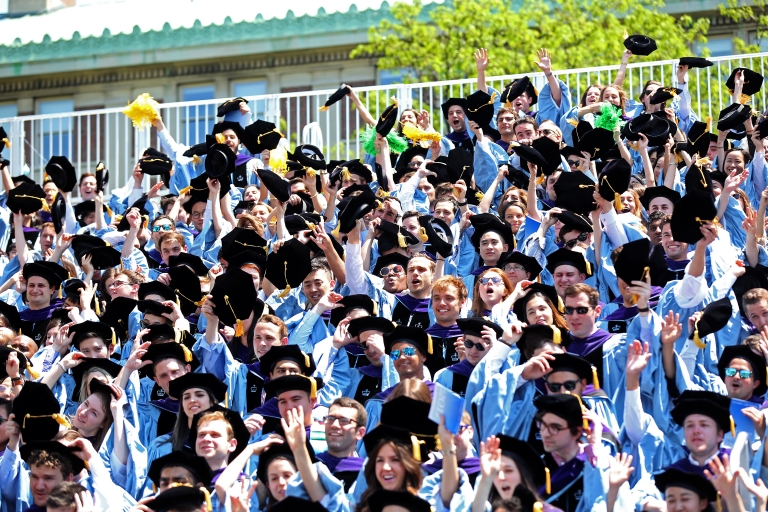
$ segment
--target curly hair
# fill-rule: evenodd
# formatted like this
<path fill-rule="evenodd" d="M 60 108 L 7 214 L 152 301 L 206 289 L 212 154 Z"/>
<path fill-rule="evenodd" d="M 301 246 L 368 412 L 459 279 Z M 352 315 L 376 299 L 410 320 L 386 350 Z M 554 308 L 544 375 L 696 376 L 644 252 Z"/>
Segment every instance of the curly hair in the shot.
<path fill-rule="evenodd" d="M 414 458 L 410 446 L 406 446 L 388 439 L 383 439 L 377 445 L 368 455 L 368 460 L 374 462 L 366 464 L 364 474 L 368 487 L 363 494 L 355 512 L 369 512 L 370 508 L 368 504 L 368 501 L 373 493 L 382 487 L 376 476 L 376 460 L 381 449 L 385 446 L 389 446 L 394 450 L 402 465 L 405 471 L 404 489 L 399 490 L 406 491 L 416 495 L 421 487 L 423 478 L 421 467 L 421 462 Z"/>

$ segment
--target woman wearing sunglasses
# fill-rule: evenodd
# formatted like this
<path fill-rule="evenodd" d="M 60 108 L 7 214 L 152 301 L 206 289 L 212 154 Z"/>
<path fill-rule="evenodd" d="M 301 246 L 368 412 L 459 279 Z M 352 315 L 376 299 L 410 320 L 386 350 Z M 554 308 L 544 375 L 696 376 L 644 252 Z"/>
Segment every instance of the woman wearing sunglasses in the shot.
<path fill-rule="evenodd" d="M 500 268 L 490 268 L 481 274 L 479 279 L 475 283 L 471 310 L 474 317 L 489 317 L 494 306 L 498 305 L 511 294 L 514 288 L 505 274 Z"/>

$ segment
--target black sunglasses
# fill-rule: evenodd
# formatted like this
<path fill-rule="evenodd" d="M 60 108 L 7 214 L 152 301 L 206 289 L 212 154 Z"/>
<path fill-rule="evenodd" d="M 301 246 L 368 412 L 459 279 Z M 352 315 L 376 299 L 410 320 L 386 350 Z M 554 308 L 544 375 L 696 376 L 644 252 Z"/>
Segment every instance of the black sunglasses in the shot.
<path fill-rule="evenodd" d="M 583 315 L 588 313 L 591 308 L 589 307 L 573 307 L 568 306 L 564 307 L 564 314 L 567 315 L 571 315 L 575 312 L 580 315 Z"/>
<path fill-rule="evenodd" d="M 567 248 L 572 249 L 577 243 L 586 241 L 588 237 L 588 233 L 581 233 L 579 236 L 566 242 L 564 244 Z"/>
<path fill-rule="evenodd" d="M 474 347 L 479 351 L 485 351 L 485 347 L 483 344 L 479 343 L 473 343 L 472 341 L 465 339 L 464 342 L 464 346 L 469 349 L 470 348 Z"/>
<path fill-rule="evenodd" d="M 560 389 L 563 388 L 567 391 L 573 391 L 576 387 L 579 382 L 578 380 L 569 380 L 571 381 L 566 381 L 562 383 L 554 383 L 546 382 L 546 386 L 551 392 L 556 393 L 560 392 Z"/>

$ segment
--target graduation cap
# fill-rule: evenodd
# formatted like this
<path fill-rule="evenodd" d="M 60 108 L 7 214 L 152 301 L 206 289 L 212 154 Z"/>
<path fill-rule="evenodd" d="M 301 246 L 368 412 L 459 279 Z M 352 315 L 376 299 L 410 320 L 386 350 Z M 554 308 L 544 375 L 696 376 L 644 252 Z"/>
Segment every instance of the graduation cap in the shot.
<path fill-rule="evenodd" d="M 137 307 L 139 311 L 143 314 L 148 314 L 156 316 L 161 316 L 164 314 L 169 314 L 174 310 L 169 306 L 167 306 L 158 301 L 152 300 L 139 300 L 137 303 Z"/>
<path fill-rule="evenodd" d="M 291 188 L 289 182 L 285 180 L 279 175 L 272 171 L 267 169 L 257 169 L 257 173 L 262 183 L 267 189 L 279 202 L 283 203 L 287 202 L 291 195 Z"/>
<path fill-rule="evenodd" d="M 240 103 L 248 104 L 248 100 L 241 97 L 237 97 L 232 99 L 228 100 L 221 104 L 217 108 L 217 117 L 223 117 L 227 114 L 231 112 L 240 112 Z"/>
<path fill-rule="evenodd" d="M 351 312 L 356 309 L 362 309 L 366 311 L 369 317 L 378 315 L 378 309 L 377 305 L 370 296 L 363 294 L 352 294 L 344 297 L 335 304 L 342 306 L 331 310 L 331 316 L 330 320 L 331 324 L 335 326 Z"/>
<path fill-rule="evenodd" d="M 338 89 L 325 101 L 324 105 L 319 108 L 320 111 L 327 111 L 330 106 L 336 103 L 346 96 L 350 91 L 349 86 L 343 85 Z"/>
<path fill-rule="evenodd" d="M 195 145 L 184 151 L 183 156 L 193 158 L 193 165 L 199 164 L 199 158 L 207 154 L 208 148 L 216 144 L 217 144 L 216 138 L 214 136 L 206 134 L 205 141 Z M 196 161 L 194 157 L 199 157 Z"/>
<path fill-rule="evenodd" d="M 672 100 L 681 94 L 682 94 L 683 90 L 678 88 L 672 87 L 666 87 L 662 88 L 658 88 L 650 98 L 648 102 L 652 105 L 660 104 Z"/>
<path fill-rule="evenodd" d="M 71 192 L 77 183 L 77 177 L 75 168 L 65 156 L 53 156 L 45 166 L 45 172 L 61 192 Z"/>
<path fill-rule="evenodd" d="M 735 88 L 735 79 L 736 75 L 739 71 L 743 71 L 744 85 L 743 83 L 742 95 L 751 96 L 760 91 L 764 78 L 762 75 L 750 69 L 741 67 L 738 67 L 733 69 L 729 77 L 726 81 L 726 87 L 732 92 Z"/>
<path fill-rule="evenodd" d="M 217 402 L 225 402 L 228 388 L 227 384 L 211 373 L 198 373 L 190 372 L 171 381 L 169 385 L 169 396 L 181 400 L 184 391 L 194 388 L 199 388 L 209 391 L 213 396 Z"/>
<path fill-rule="evenodd" d="M 746 313 L 744 309 L 742 298 L 744 294 L 750 290 L 758 288 L 768 289 L 768 279 L 764 271 L 764 267 L 760 265 L 756 267 L 744 267 L 745 273 L 741 276 L 737 278 L 731 288 L 737 300 L 738 306 L 742 316 L 746 317 Z"/>
<path fill-rule="evenodd" d="M 528 166 L 523 165 L 523 161 L 532 163 L 537 166 L 541 170 L 548 166 L 548 161 L 538 150 L 533 147 L 516 143 L 512 143 L 512 147 L 514 148 L 516 154 L 520 156 L 521 160 L 521 165 L 526 171 Z"/>
<path fill-rule="evenodd" d="M 302 374 L 293 374 L 271 379 L 265 384 L 264 389 L 268 396 L 278 397 L 280 394 L 291 391 L 302 391 L 307 393 L 310 399 L 315 399 L 317 396 L 317 391 L 321 389 L 324 385 L 322 378 L 309 376 Z"/>
<path fill-rule="evenodd" d="M 707 305 L 702 311 L 699 320 L 695 323 L 694 328 L 689 335 L 689 339 L 693 340 L 696 345 L 701 348 L 705 346 L 701 338 L 725 328 L 732 315 L 733 311 L 731 302 L 728 297 L 724 297 Z"/>
<path fill-rule="evenodd" d="M 217 278 L 211 291 L 212 301 L 215 305 L 214 311 L 223 325 L 235 326 L 235 336 L 242 336 L 244 332 L 242 322 L 248 318 L 252 312 L 257 296 L 253 285 L 245 286 L 245 284 L 252 284 L 252 278 L 248 273 L 238 268 L 228 268 L 227 272 Z"/>
<path fill-rule="evenodd" d="M 146 207 L 146 204 L 149 200 L 148 194 L 144 194 L 129 207 L 127 211 L 133 208 L 139 209 L 139 213 L 142 218 L 142 225 L 148 223 L 150 214 Z M 116 227 L 116 231 L 127 231 L 131 228 L 125 214 L 118 223 Z"/>
<path fill-rule="evenodd" d="M 464 98 L 449 98 L 447 101 L 441 104 L 441 108 L 443 113 L 444 118 L 448 119 L 448 111 L 450 107 L 455 105 L 461 107 L 466 113 L 467 109 L 467 100 Z"/>
<path fill-rule="evenodd" d="M 759 386 L 753 392 L 753 396 L 763 396 L 768 389 L 766 381 L 766 362 L 763 354 L 757 354 L 749 347 L 745 345 L 733 345 L 724 348 L 717 365 L 719 374 L 722 380 L 725 381 L 725 370 L 731 363 L 735 359 L 743 359 L 749 363 L 753 372 L 753 379 L 760 382 Z"/>
<path fill-rule="evenodd" d="M 193 270 L 196 275 L 200 277 L 205 277 L 208 273 L 208 269 L 201 258 L 192 254 L 183 252 L 178 255 L 171 255 L 168 262 L 169 267 L 186 266 Z M 234 228 L 238 230 L 243 228 Z"/>
<path fill-rule="evenodd" d="M 228 261 L 232 257 L 238 253 L 247 250 L 252 250 L 256 252 L 262 251 L 266 253 L 267 241 L 253 230 L 249 230 L 244 228 L 236 227 L 221 239 L 221 254 L 224 259 Z"/>
<path fill-rule="evenodd" d="M 2 150 L 11 145 L 9 139 L 8 140 L 8 135 L 4 128 L 0 125 L 0 153 L 2 153 Z"/>
<path fill-rule="evenodd" d="M 418 222 L 424 230 L 426 234 L 428 242 L 432 251 L 433 252 L 442 256 L 445 258 L 451 255 L 453 250 L 454 237 L 449 226 L 443 220 L 427 215 L 423 215 L 418 218 Z"/>
<path fill-rule="evenodd" d="M 708 194 L 712 196 L 712 200 L 714 200 L 711 171 L 704 169 L 704 165 L 710 162 L 707 158 L 693 161 L 685 175 L 685 180 L 686 192 L 695 191 Z"/>
<path fill-rule="evenodd" d="M 252 155 L 258 155 L 265 150 L 271 150 L 276 149 L 281 139 L 285 137 L 277 128 L 275 124 L 259 119 L 244 129 L 242 141 L 245 146 Z"/>
<path fill-rule="evenodd" d="M 225 120 L 213 125 L 212 134 L 214 137 L 218 134 L 228 130 L 232 130 L 235 134 L 238 140 L 240 141 L 242 140 L 244 131 L 242 127 L 239 122 L 229 121 Z M 217 142 L 219 139 L 217 137 Z"/>
<path fill-rule="evenodd" d="M 72 397 L 78 397 L 80 393 L 80 389 L 83 383 L 83 378 L 86 372 L 94 368 L 98 368 L 104 371 L 113 378 L 116 378 L 122 369 L 122 366 L 117 362 L 109 358 L 84 358 L 79 360 L 78 364 L 71 369 L 72 377 L 75 383 L 75 387 L 72 392 Z"/>
<path fill-rule="evenodd" d="M 378 446 L 384 442 L 392 442 L 405 447 L 410 450 L 415 459 L 421 461 L 421 450 L 418 438 L 412 436 L 410 430 L 389 425 L 380 422 L 376 427 L 366 434 L 363 438 L 363 442 L 367 453 L 373 453 Z"/>
<path fill-rule="evenodd" d="M 381 269 L 393 264 L 397 264 L 403 267 L 404 271 L 407 269 L 409 258 L 401 253 L 397 252 L 393 252 L 388 254 L 378 257 L 375 265 L 371 273 L 377 276 L 380 274 Z M 379 246 L 381 249 L 381 239 L 379 239 L 380 244 Z"/>
<path fill-rule="evenodd" d="M 589 153 L 592 160 L 603 158 L 606 153 L 614 146 L 616 145 L 613 133 L 607 129 L 601 128 L 594 128 L 582 136 L 576 143 L 576 149 L 581 152 L 583 151 Z"/>
<path fill-rule="evenodd" d="M 260 358 L 260 368 L 266 373 L 272 373 L 276 364 L 282 361 L 291 361 L 296 363 L 304 376 L 310 376 L 315 373 L 316 367 L 312 355 L 304 353 L 297 345 L 280 345 L 278 346 L 273 346 Z"/>
<path fill-rule="evenodd" d="M 31 277 L 37 276 L 46 280 L 51 287 L 55 288 L 59 288 L 62 282 L 69 278 L 68 271 L 58 264 L 46 261 L 40 261 L 25 264 L 23 268 L 23 277 L 28 282 Z"/>
<path fill-rule="evenodd" d="M 579 272 L 589 276 L 593 275 L 591 266 L 582 253 L 578 251 L 572 251 L 565 248 L 560 248 L 547 257 L 547 268 L 553 275 L 558 267 L 562 265 L 568 265 L 576 268 Z"/>
<path fill-rule="evenodd" d="M 143 157 L 139 160 L 139 164 L 141 172 L 147 175 L 161 176 L 163 181 L 167 187 L 169 184 L 171 171 L 173 167 L 173 161 L 166 155 L 155 150 L 151 155 Z"/>
<path fill-rule="evenodd" d="M 491 213 L 473 215 L 470 219 L 471 224 L 475 229 L 473 234 L 471 240 L 475 248 L 479 248 L 481 239 L 487 232 L 495 232 L 499 234 L 504 242 L 511 248 L 515 246 L 514 235 L 510 224 Z"/>
<path fill-rule="evenodd" d="M 198 307 L 202 305 L 204 301 L 204 296 L 201 290 L 200 281 L 194 271 L 188 266 L 182 265 L 169 268 L 168 273 L 171 279 L 171 286 L 175 296 L 177 297 L 182 314 L 186 316 L 194 314 Z"/>
<path fill-rule="evenodd" d="M 709 122 L 695 121 L 689 130 L 687 136 L 687 142 L 686 151 L 692 156 L 696 153 L 701 158 L 707 155 L 711 139 L 711 135 L 715 135 L 709 133 Z"/>
<path fill-rule="evenodd" d="M 103 192 L 109 182 L 109 172 L 106 168 L 103 162 L 98 162 L 95 171 L 95 176 L 97 188 L 97 191 Z"/>
<path fill-rule="evenodd" d="M 276 444 L 275 443 L 266 448 L 259 457 L 256 473 L 258 479 L 264 484 L 268 484 L 268 469 L 270 465 L 275 459 L 284 458 L 294 462 L 293 452 L 287 442 Z M 317 461 L 313 447 L 312 447 L 308 436 L 305 443 L 310 459 L 313 463 Z M 282 426 L 279 426 L 275 432 L 276 434 L 284 436 Z M 296 509 L 292 508 L 287 510 L 293 511 L 298 510 L 306 510 L 302 508 Z M 279 505 L 288 500 L 287 498 L 276 505 Z M 270 510 L 274 509 L 271 506 Z"/>
<path fill-rule="evenodd" d="M 81 262 L 83 257 L 90 255 L 92 265 L 95 270 L 103 270 L 121 265 L 121 253 L 109 244 L 100 238 L 89 235 L 83 234 L 81 235 L 75 235 L 72 240 L 71 245 L 77 261 Z"/>
<path fill-rule="evenodd" d="M 574 213 L 568 210 L 565 210 L 560 213 L 555 213 L 553 214 L 563 225 L 568 227 L 572 230 L 577 230 L 583 233 L 585 232 L 589 233 L 593 233 L 593 226 L 591 220 L 588 215 Z"/>
<path fill-rule="evenodd" d="M 628 121 L 621 130 L 621 135 L 628 140 L 632 141 L 636 141 L 640 140 L 640 134 L 645 135 L 649 141 L 649 145 L 659 145 L 660 140 L 662 145 L 666 142 L 668 131 L 668 126 L 662 122 L 661 118 L 648 113 L 644 113 Z"/>
<path fill-rule="evenodd" d="M 534 324 L 524 328 L 521 336 L 517 343 L 517 346 L 523 356 L 535 353 L 535 349 L 543 347 L 546 343 L 552 343 L 565 346 L 569 345 L 571 339 L 569 332 L 565 330 L 560 330 L 556 325 Z M 519 308 L 524 316 L 518 318 L 525 318 L 525 305 Z"/>
<path fill-rule="evenodd" d="M 548 137 L 540 137 L 532 141 L 532 148 L 539 152 L 546 162 L 540 169 L 548 176 L 561 167 L 562 163 L 560 152 L 559 144 Z"/>
<path fill-rule="evenodd" d="M 172 510 L 198 510 L 204 506 L 207 511 L 213 510 L 211 500 L 210 493 L 207 488 L 183 483 L 172 483 L 170 487 L 158 494 L 152 499 L 147 502 L 145 505 L 155 512 L 168 512 Z"/>
<path fill-rule="evenodd" d="M 229 147 L 225 144 L 215 144 L 208 149 L 207 156 L 205 160 L 205 174 L 212 179 L 218 179 L 234 172 L 235 168 L 235 155 Z"/>
<path fill-rule="evenodd" d="M 63 194 L 57 194 L 50 208 L 52 221 L 54 225 L 54 228 L 57 234 L 61 233 L 64 225 L 66 213 L 66 203 Z"/>
<path fill-rule="evenodd" d="M 670 224 L 674 240 L 690 244 L 694 244 L 703 238 L 700 229 L 706 222 L 716 222 L 717 209 L 712 199 L 711 194 L 695 191 L 691 191 L 676 203 Z"/>
<path fill-rule="evenodd" d="M 366 317 L 361 317 L 350 321 L 348 325 L 348 332 L 351 337 L 357 337 L 364 332 L 369 331 L 378 331 L 384 336 L 390 334 L 396 326 L 392 321 L 386 318 L 374 316 L 370 316 Z"/>
<path fill-rule="evenodd" d="M 85 200 L 74 206 L 73 209 L 77 220 L 80 225 L 84 227 L 87 225 L 85 219 L 89 214 L 95 213 L 96 205 L 94 199 Z M 127 220 L 125 224 L 127 231 Z"/>
<path fill-rule="evenodd" d="M 394 344 L 402 342 L 410 344 L 417 348 L 426 358 L 429 355 L 433 354 L 433 346 L 431 337 L 424 329 L 413 327 L 401 326 L 397 326 L 390 334 L 384 337 L 385 351 L 386 355 L 390 353 Z"/>
<path fill-rule="evenodd" d="M 513 101 L 524 93 L 527 93 L 532 100 L 531 105 L 537 104 L 538 98 L 538 92 L 527 75 L 523 77 L 515 80 L 508 85 L 502 93 L 500 100 L 502 104 L 511 104 Z"/>
<path fill-rule="evenodd" d="M 130 298 L 122 297 L 116 297 L 109 302 L 101 318 L 101 321 L 111 326 L 122 340 L 128 339 L 129 314 L 136 308 L 138 301 Z"/>
<path fill-rule="evenodd" d="M 151 324 L 148 329 L 149 332 L 142 337 L 143 341 L 153 343 L 163 343 L 176 341 L 177 337 L 181 338 L 182 333 L 187 331 L 177 331 L 171 323 L 162 323 L 160 324 Z"/>
<path fill-rule="evenodd" d="M 599 383 L 597 377 L 597 370 L 590 362 L 583 358 L 573 354 L 567 353 L 557 353 L 553 354 L 554 360 L 549 361 L 551 373 L 559 372 L 570 372 L 576 374 L 580 379 L 584 379 L 595 387 L 595 389 L 599 389 Z"/>
<path fill-rule="evenodd" d="M 337 232 L 342 233 L 349 233 L 355 226 L 357 220 L 361 219 L 366 215 L 378 207 L 379 201 L 367 185 L 364 191 L 357 195 L 351 196 L 345 207 L 338 215 L 338 221 Z"/>
<path fill-rule="evenodd" d="M 268 255 L 265 277 L 278 289 L 282 289 L 281 296 L 287 296 L 291 289 L 301 286 L 304 278 L 311 272 L 310 249 L 297 239 L 293 238 L 284 243 L 278 252 L 273 252 Z"/>
<path fill-rule="evenodd" d="M 466 115 L 469 120 L 476 123 L 482 128 L 489 126 L 493 119 L 494 113 L 494 102 L 495 94 L 492 96 L 482 90 L 478 90 L 466 97 Z"/>
<path fill-rule="evenodd" d="M 21 321 L 17 307 L 13 305 L 9 304 L 4 301 L 0 301 L 0 314 L 8 320 L 8 327 L 14 331 L 18 331 L 21 327 Z M 4 365 L 0 365 L 0 372 L 4 371 Z"/>
<path fill-rule="evenodd" d="M 160 487 L 160 478 L 163 470 L 167 467 L 181 467 L 189 471 L 197 481 L 204 486 L 208 486 L 213 478 L 213 474 L 205 458 L 183 451 L 175 451 L 153 460 L 148 471 L 147 476 L 153 483 L 155 487 Z"/>
<path fill-rule="evenodd" d="M 297 511 L 308 512 L 327 512 L 327 509 L 319 503 L 293 496 L 286 496 L 284 499 L 270 507 L 270 512 L 293 512 Z"/>
<path fill-rule="evenodd" d="M 107 345 L 115 343 L 115 335 L 111 326 L 105 323 L 97 321 L 86 321 L 73 325 L 69 330 L 70 334 L 74 334 L 72 344 L 75 349 L 79 351 L 79 346 L 82 341 L 91 338 L 101 338 Z"/>
<path fill-rule="evenodd" d="M 176 295 L 172 288 L 165 284 L 159 281 L 147 281 L 140 284 L 138 291 L 138 297 L 140 301 L 146 300 L 149 295 L 158 295 L 164 299 L 162 300 L 176 301 Z"/>
<path fill-rule="evenodd" d="M 457 321 L 458 328 L 466 335 L 481 337 L 483 336 L 482 331 L 484 327 L 490 327 L 496 334 L 497 338 L 500 338 L 503 334 L 503 329 L 495 323 L 489 321 L 481 317 L 473 317 L 469 318 L 459 319 Z"/>
<path fill-rule="evenodd" d="M 423 148 L 420 144 L 407 149 L 401 154 L 400 154 L 395 167 L 396 174 L 400 175 L 405 174 L 412 170 L 407 166 L 416 156 L 420 156 L 425 159 L 429 148 Z"/>
<path fill-rule="evenodd" d="M 644 35 L 636 34 L 625 38 L 624 43 L 625 48 L 631 51 L 634 55 L 643 56 L 648 56 L 657 49 L 656 41 L 649 37 Z"/>
<path fill-rule="evenodd" d="M 296 146 L 293 154 L 294 158 L 303 166 L 311 169 L 320 170 L 324 170 L 326 166 L 325 158 L 322 152 L 318 147 L 307 144 Z"/>
<path fill-rule="evenodd" d="M 186 203 L 183 206 L 188 213 L 191 213 L 192 206 L 199 201 L 206 202 L 209 198 L 209 190 L 207 181 L 210 177 L 204 173 L 203 173 L 190 180 L 188 191 L 190 195 L 190 200 Z M 229 193 L 231 181 L 230 176 L 225 174 L 217 178 L 221 185 L 219 195 L 219 199 L 221 199 Z"/>
<path fill-rule="evenodd" d="M 435 451 L 438 428 L 438 424 L 429 419 L 430 403 L 414 399 L 407 396 L 400 396 L 384 403 L 381 409 L 380 423 L 394 427 L 406 429 L 417 438 L 421 451 L 421 460 L 427 460 L 429 451 Z"/>
<path fill-rule="evenodd" d="M 499 441 L 499 447 L 503 455 L 517 460 L 524 461 L 532 477 L 534 486 L 537 488 L 543 487 L 547 481 L 545 466 L 540 454 L 527 442 L 516 438 L 499 433 L 495 434 Z"/>
<path fill-rule="evenodd" d="M 80 450 L 73 447 L 67 446 L 57 441 L 51 441 L 50 438 L 44 439 L 31 439 L 23 433 L 25 427 L 22 427 L 22 436 L 24 439 L 24 444 L 19 451 L 22 460 L 27 461 L 34 452 L 45 452 L 51 455 L 55 455 L 67 460 L 71 463 L 72 471 L 72 475 L 78 475 L 85 467 L 85 462 L 75 454 Z M 21 392 L 14 401 L 14 406 L 23 392 L 29 383 L 25 383 L 24 387 Z M 21 420 L 18 414 L 16 416 L 16 422 L 20 422 Z M 64 475 L 65 478 L 70 475 Z"/>
<path fill-rule="evenodd" d="M 50 388 L 45 384 L 31 381 L 27 381 L 13 401 L 12 406 L 15 421 L 19 424 L 22 436 L 26 447 L 37 441 L 49 441 L 57 434 L 61 427 L 70 428 L 69 422 L 64 415 L 60 413 L 61 407 Z"/>
<path fill-rule="evenodd" d="M 31 214 L 36 212 L 41 209 L 48 212 L 49 208 L 45 198 L 46 194 L 40 186 L 34 183 L 22 182 L 8 192 L 8 197 L 6 203 L 7 208 L 14 213 L 21 211 L 22 214 Z"/>
<path fill-rule="evenodd" d="M 632 168 L 622 157 L 620 159 L 609 161 L 605 166 L 599 176 L 598 183 L 598 191 L 601 197 L 608 201 L 613 201 L 616 209 L 619 213 L 623 210 L 623 206 L 620 196 L 628 189 L 632 172 Z"/>
<path fill-rule="evenodd" d="M 6 364 L 10 355 L 15 353 L 19 362 L 19 368 L 22 373 L 26 369 L 30 374 L 30 376 L 36 375 L 37 376 L 32 378 L 39 378 L 39 376 L 30 363 L 23 352 L 9 346 L 0 346 L 0 380 L 5 380 L 8 376 L 6 369 Z"/>
<path fill-rule="evenodd" d="M 445 163 L 447 167 L 448 176 L 451 183 L 455 183 L 462 179 L 468 186 L 470 184 L 474 173 L 473 160 L 473 155 L 462 148 L 453 148 L 445 158 Z"/>
<path fill-rule="evenodd" d="M 650 204 L 653 199 L 660 197 L 666 198 L 674 204 L 677 204 L 681 197 L 679 192 L 668 187 L 661 185 L 663 186 L 648 187 L 640 198 L 642 204 L 646 211 L 650 211 Z"/>
<path fill-rule="evenodd" d="M 582 409 L 583 406 L 580 398 L 575 395 L 562 393 L 564 394 L 540 395 L 535 398 L 533 404 L 540 413 L 551 413 L 565 420 L 569 427 L 579 427 L 584 425 Z"/>
<path fill-rule="evenodd" d="M 555 204 L 559 207 L 573 212 L 578 214 L 589 215 L 597 206 L 594 200 L 593 195 L 597 185 L 584 172 L 564 172 L 560 176 L 554 186 L 557 197 Z"/>
<path fill-rule="evenodd" d="M 169 342 L 155 343 L 151 343 L 145 354 L 142 358 L 142 361 L 151 361 L 153 362 L 142 369 L 149 378 L 154 378 L 154 366 L 161 361 L 168 359 L 174 359 L 183 364 L 190 364 L 193 370 L 199 363 L 193 353 L 185 345 L 171 341 Z M 144 342 L 149 341 L 145 335 L 142 339 Z"/>
<path fill-rule="evenodd" d="M 530 181 L 529 175 L 525 172 L 519 169 L 513 167 L 504 162 L 499 165 L 500 168 L 503 165 L 507 165 L 507 173 L 505 177 L 507 181 L 517 188 L 527 191 Z M 467 200 L 469 200 L 469 196 L 467 196 Z"/>
<path fill-rule="evenodd" d="M 679 65 L 683 66 L 687 66 L 690 68 L 704 68 L 708 67 L 713 66 L 713 62 L 701 57 L 684 57 L 679 59 Z"/>
<path fill-rule="evenodd" d="M 748 105 L 738 103 L 734 103 L 720 111 L 720 112 L 717 124 L 717 129 L 721 131 L 725 131 L 738 128 L 746 122 L 750 117 L 752 113 L 751 107 Z"/>
<path fill-rule="evenodd" d="M 669 487 L 677 487 L 690 490 L 703 499 L 707 499 L 709 503 L 714 503 L 717 499 L 717 492 L 712 484 L 702 473 L 694 472 L 688 472 L 669 467 L 661 473 L 654 475 L 654 482 L 658 489 L 664 494 Z"/>
<path fill-rule="evenodd" d="M 543 269 L 539 264 L 535 258 L 528 256 L 521 252 L 515 250 L 502 253 L 497 263 L 497 267 L 503 270 L 506 265 L 511 264 L 517 264 L 522 266 L 530 275 L 529 280 L 535 280 Z"/>
<path fill-rule="evenodd" d="M 614 263 L 615 270 L 617 277 L 623 280 L 626 284 L 631 285 L 632 281 L 645 281 L 646 276 L 650 276 L 652 285 L 657 286 L 664 284 L 665 276 L 668 269 L 662 246 L 653 244 L 648 238 L 641 238 L 624 244 Z"/>
<path fill-rule="evenodd" d="M 397 121 L 398 105 L 397 100 L 393 97 L 392 99 L 393 103 L 386 108 L 380 115 L 375 128 L 376 132 L 383 137 L 386 137 L 391 131 Z"/>
<path fill-rule="evenodd" d="M 426 169 L 436 174 L 434 175 L 427 176 L 427 181 L 435 187 L 442 183 L 451 183 L 451 177 L 448 171 L 448 167 L 446 161 L 446 157 L 438 157 L 438 159 L 426 165 Z"/>
<path fill-rule="evenodd" d="M 311 213 L 287 215 L 284 218 L 285 226 L 291 236 L 307 230 L 313 230 L 321 221 L 321 217 L 319 214 Z M 348 204 L 348 201 L 343 204 Z"/>
<path fill-rule="evenodd" d="M 725 432 L 733 432 L 734 428 L 733 420 L 730 414 L 730 407 L 731 399 L 727 396 L 710 391 L 698 390 L 685 390 L 681 394 L 674 402 L 674 406 L 671 412 L 672 419 L 679 425 L 683 425 L 686 417 L 692 414 L 698 414 L 710 417 L 715 421 L 719 428 Z"/>

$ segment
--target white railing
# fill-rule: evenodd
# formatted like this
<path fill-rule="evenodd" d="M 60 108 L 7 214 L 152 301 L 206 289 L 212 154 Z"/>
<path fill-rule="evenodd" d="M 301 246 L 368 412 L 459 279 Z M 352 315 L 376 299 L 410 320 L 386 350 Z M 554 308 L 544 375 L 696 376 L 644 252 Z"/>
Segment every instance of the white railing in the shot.
<path fill-rule="evenodd" d="M 103 161 L 111 174 L 109 189 L 126 184 L 141 151 L 148 146 L 160 147 L 155 130 L 136 130 L 122 113 L 122 107 L 59 114 L 37 115 L 0 119 L 12 143 L 9 159 L 13 176 L 26 171 L 41 184 L 45 164 L 51 156 L 65 154 L 81 173 L 94 170 L 98 162 Z M 254 115 L 278 124 L 293 146 L 301 141 L 302 127 L 311 122 L 319 122 L 323 135 L 323 150 L 327 159 L 348 159 L 360 156 L 362 151 L 357 135 L 366 127 L 349 99 L 345 98 L 325 113 L 318 109 L 334 90 L 319 90 L 247 97 Z M 469 95 L 476 89 L 475 77 L 467 79 L 424 83 L 361 87 L 355 90 L 374 117 L 389 104 L 391 95 L 398 99 L 402 108 L 410 107 L 429 110 L 434 128 L 444 134 L 448 129 L 439 107 L 447 98 Z M 734 67 L 747 67 L 765 75 L 767 53 L 711 58 L 715 66 L 690 70 L 688 79 L 693 109 L 702 120 L 709 116 L 717 120 L 719 111 L 731 102 L 724 83 Z M 170 132 L 179 142 L 190 145 L 201 142 L 217 120 L 215 107 L 225 99 L 161 104 L 161 114 Z M 646 81 L 653 79 L 670 86 L 676 82 L 676 60 L 629 64 L 624 84 L 628 96 L 637 99 Z M 577 104 L 588 86 L 594 83 L 609 84 L 615 78 L 619 65 L 556 71 L 557 76 L 569 86 L 573 106 Z M 525 74 L 516 74 L 490 78 L 487 83 L 500 91 L 510 81 Z M 765 109 L 767 83 L 753 99 L 753 108 Z M 542 88 L 546 80 L 542 73 L 528 73 L 537 88 Z"/>

